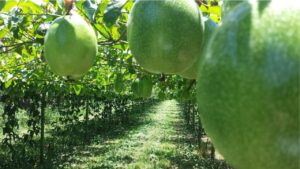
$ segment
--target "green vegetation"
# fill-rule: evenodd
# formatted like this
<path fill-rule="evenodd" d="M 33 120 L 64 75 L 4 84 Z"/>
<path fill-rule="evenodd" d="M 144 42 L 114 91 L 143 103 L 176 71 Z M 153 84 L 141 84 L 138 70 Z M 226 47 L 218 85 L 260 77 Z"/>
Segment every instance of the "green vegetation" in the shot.
<path fill-rule="evenodd" d="M 142 111 L 146 105 L 150 106 L 156 103 L 153 100 L 132 102 L 128 100 L 118 101 L 118 106 L 112 106 L 115 105 L 114 100 L 104 100 L 102 97 L 102 101 L 98 100 L 96 104 L 92 103 L 95 101 L 90 100 L 90 106 L 84 107 L 80 110 L 73 110 L 62 104 L 59 110 L 50 107 L 45 110 L 45 127 L 44 131 L 45 135 L 44 141 L 45 145 L 44 154 L 44 162 L 41 163 L 39 155 L 41 150 L 39 146 L 41 140 L 36 137 L 31 138 L 31 130 L 34 130 L 33 125 L 28 125 L 29 117 L 26 113 L 26 111 L 18 112 L 18 129 L 15 129 L 15 135 L 23 137 L 17 138 L 11 148 L 4 143 L 0 145 L 0 168 L 8 169 L 13 168 L 58 168 L 65 163 L 70 155 L 74 153 L 74 148 L 82 148 L 96 141 L 97 137 L 104 139 L 107 137 L 112 137 L 124 134 L 123 132 L 129 131 L 143 124 L 144 119 L 140 117 L 145 116 L 147 112 Z M 6 134 L 2 141 L 8 140 Z"/>
<path fill-rule="evenodd" d="M 185 114 L 183 106 L 174 100 L 161 102 L 145 102 L 144 104 L 138 105 L 129 113 L 130 117 L 127 119 L 132 122 L 128 124 L 116 124 L 109 127 L 95 116 L 91 116 L 87 127 L 88 131 L 82 130 L 82 125 L 86 125 L 83 117 L 77 122 L 73 122 L 66 125 L 59 120 L 60 114 L 47 108 L 46 119 L 46 139 L 47 143 L 45 168 L 75 168 L 73 169 L 108 168 L 112 169 L 117 168 L 140 169 L 167 168 L 177 168 L 181 169 L 194 168 L 231 169 L 222 159 L 211 159 L 210 156 L 202 157 L 202 153 L 209 153 L 210 150 L 205 147 L 206 143 L 202 141 L 199 149 L 199 142 L 195 138 L 193 132 L 187 128 L 183 117 Z M 32 154 L 24 158 L 22 162 L 18 164 L 18 161 L 12 162 L 6 161 L 4 148 L 2 145 L 0 156 L 1 161 L 0 168 L 31 168 L 33 164 L 27 158 L 35 159 L 38 154 L 37 149 L 27 147 L 27 152 L 29 149 Z M 21 112 L 20 127 L 26 127 L 26 124 L 21 124 L 26 121 L 26 115 Z M 57 127 L 53 128 L 53 123 L 57 123 Z"/>

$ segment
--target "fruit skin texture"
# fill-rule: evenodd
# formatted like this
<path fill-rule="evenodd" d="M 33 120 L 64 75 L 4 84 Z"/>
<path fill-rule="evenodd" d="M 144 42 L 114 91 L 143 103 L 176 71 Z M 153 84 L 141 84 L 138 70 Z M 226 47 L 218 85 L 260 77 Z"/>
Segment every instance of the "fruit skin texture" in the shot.
<path fill-rule="evenodd" d="M 198 55 L 198 56 L 195 62 L 189 68 L 184 71 L 178 74 L 182 77 L 188 79 L 197 79 L 199 65 L 198 67 L 199 63 L 200 65 L 201 60 L 205 54 L 206 49 L 210 38 L 212 35 L 214 31 L 217 27 L 217 25 L 213 20 L 209 19 L 208 19 L 204 21 L 205 28 L 204 35 L 204 42 L 202 46 L 201 55 Z"/>
<path fill-rule="evenodd" d="M 183 72 L 182 71 L 179 75 L 184 78 L 189 79 L 196 79 L 198 74 L 198 67 L 200 66 L 197 66 L 201 63 L 199 63 L 199 59 L 198 58 L 194 64 L 193 62 L 193 65 Z"/>
<path fill-rule="evenodd" d="M 132 84 L 132 90 L 134 94 L 137 98 L 148 98 L 150 97 L 152 93 L 152 89 L 153 87 L 152 82 L 149 78 L 143 77 L 140 79 L 135 80 Z"/>
<path fill-rule="evenodd" d="M 128 38 L 129 46 L 133 55 L 139 64 L 146 70 L 153 73 L 165 73 L 169 74 L 182 72 L 194 63 L 201 52 L 201 47 L 203 40 L 203 30 L 202 15 L 194 0 L 158 0 L 154 1 L 144 0 L 137 0 L 135 3 L 129 17 L 128 24 Z"/>
<path fill-rule="evenodd" d="M 225 0 L 223 1 L 222 10 L 222 19 L 223 17 L 225 18 L 228 13 L 241 3 L 245 2 L 243 1 L 249 1 L 247 0 L 241 0 L 235 1 L 229 0 Z"/>
<path fill-rule="evenodd" d="M 72 77 L 77 78 L 85 74 L 94 63 L 96 55 L 97 49 L 97 39 L 94 31 L 90 25 L 80 16 L 77 14 L 73 14 L 60 17 L 54 20 L 46 34 L 44 43 L 45 47 L 45 58 L 51 69 L 53 71 L 59 75 Z"/>
<path fill-rule="evenodd" d="M 300 39 L 300 24 L 299 20 L 300 10 L 298 1 L 286 1 L 274 0 L 262 9 L 254 2 L 241 4 L 230 13 L 224 21 L 222 26 L 218 29 L 210 41 L 207 53 L 199 69 L 197 88 L 197 100 L 202 121 L 205 129 L 214 144 L 227 161 L 237 169 L 299 169 L 300 147 L 300 110 L 300 53 L 299 49 Z"/>

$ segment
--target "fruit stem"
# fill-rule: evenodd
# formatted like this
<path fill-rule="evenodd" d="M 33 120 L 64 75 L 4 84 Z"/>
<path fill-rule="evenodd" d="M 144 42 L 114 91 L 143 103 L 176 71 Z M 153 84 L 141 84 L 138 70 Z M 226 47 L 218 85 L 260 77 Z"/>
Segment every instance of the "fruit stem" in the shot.
<path fill-rule="evenodd" d="M 70 12 L 73 8 L 74 4 L 74 0 L 64 0 L 65 7 L 66 13 L 66 15 L 70 15 Z"/>

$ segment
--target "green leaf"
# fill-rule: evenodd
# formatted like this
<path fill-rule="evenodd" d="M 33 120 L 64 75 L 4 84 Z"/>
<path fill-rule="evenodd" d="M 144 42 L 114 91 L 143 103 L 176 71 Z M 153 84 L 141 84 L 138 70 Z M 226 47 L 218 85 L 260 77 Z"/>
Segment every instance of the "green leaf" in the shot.
<path fill-rule="evenodd" d="M 105 30 L 105 25 L 103 24 L 104 25 L 97 24 L 93 25 L 95 26 L 100 33 L 100 34 L 106 38 L 109 38 L 110 36 L 110 35 L 106 29 Z"/>
<path fill-rule="evenodd" d="M 110 27 L 114 24 L 115 24 L 115 23 L 120 15 L 121 15 L 121 11 L 122 7 L 126 4 L 127 0 L 112 0 L 110 4 L 109 3 L 104 13 L 104 17 L 103 19 L 107 26 Z"/>
<path fill-rule="evenodd" d="M 43 13 L 43 12 L 40 6 L 39 6 L 35 3 L 33 2 L 28 1 L 24 2 L 19 3 L 19 5 L 18 5 L 22 10 L 23 13 L 37 13 L 35 14 L 39 13 Z"/>
<path fill-rule="evenodd" d="M 120 38 L 120 33 L 118 31 L 118 27 L 114 26 L 113 26 L 111 30 L 112 36 L 113 39 L 116 40 Z"/>
<path fill-rule="evenodd" d="M 1 12 L 7 12 L 11 10 L 9 9 L 11 9 L 16 6 L 17 6 L 18 3 L 17 0 L 3 0 L 5 1 L 0 1 L 0 8 Z"/>
<path fill-rule="evenodd" d="M 2 10 L 6 3 L 6 0 L 2 1 L 0 1 L 0 12 Z"/>
<path fill-rule="evenodd" d="M 219 23 L 220 21 L 220 17 L 219 16 L 215 14 L 211 14 L 210 16 L 210 20 L 211 18 L 215 23 Z"/>
<path fill-rule="evenodd" d="M 131 10 L 134 3 L 134 1 L 132 0 L 128 0 L 128 2 L 124 5 L 123 9 L 128 10 L 126 11 L 130 11 Z"/>
<path fill-rule="evenodd" d="M 209 8 L 203 5 L 201 5 L 200 8 L 201 12 L 205 13 L 209 13 Z"/>
<path fill-rule="evenodd" d="M 87 1 L 84 1 L 82 5 L 84 10 L 88 17 L 91 22 L 95 21 L 94 20 L 94 16 L 96 15 L 94 15 L 97 9 L 97 5 L 92 3 L 90 0 L 85 0 Z"/>
<path fill-rule="evenodd" d="M 98 7 L 96 11 L 96 15 L 95 18 L 97 18 L 97 23 L 101 23 L 102 22 L 104 13 L 106 8 L 109 3 L 109 0 L 102 0 L 100 4 L 98 4 Z"/>
<path fill-rule="evenodd" d="M 9 88 L 10 87 L 12 83 L 12 79 L 11 79 L 5 82 L 5 88 Z"/>
<path fill-rule="evenodd" d="M 65 6 L 64 1 L 65 0 L 56 0 L 58 1 L 56 5 L 61 9 L 64 9 L 64 4 Z"/>
<path fill-rule="evenodd" d="M 1 39 L 7 35 L 10 31 L 8 28 L 4 27 L 5 28 L 1 28 L 0 31 L 0 39 Z"/>
<path fill-rule="evenodd" d="M 214 14 L 220 17 L 221 15 L 221 6 L 211 6 L 212 7 L 209 7 L 208 11 L 210 12 L 208 13 Z"/>
<path fill-rule="evenodd" d="M 79 95 L 81 93 L 81 89 L 84 87 L 81 85 L 74 85 L 73 88 L 75 92 L 76 95 Z"/>
<path fill-rule="evenodd" d="M 0 14 L 0 26 L 4 25 L 4 20 Z"/>

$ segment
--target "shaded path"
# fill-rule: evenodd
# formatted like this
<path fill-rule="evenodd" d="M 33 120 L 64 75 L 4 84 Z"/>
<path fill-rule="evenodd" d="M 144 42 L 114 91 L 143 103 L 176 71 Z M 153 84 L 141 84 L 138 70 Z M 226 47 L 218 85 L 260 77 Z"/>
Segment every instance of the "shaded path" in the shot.
<path fill-rule="evenodd" d="M 193 142 L 193 138 L 185 128 L 184 122 L 180 115 L 181 110 L 177 102 L 172 100 L 173 101 L 164 101 L 144 111 L 149 111 L 143 119 L 146 123 L 132 130 L 126 132 L 122 137 L 118 137 L 107 139 L 96 138 L 92 144 L 83 147 L 79 147 L 75 150 L 73 155 L 69 158 L 67 163 L 62 164 L 61 168 L 74 168 L 78 169 L 82 168 L 95 169 L 128 169 L 166 169 L 190 169 L 194 168 L 227 169 L 226 165 L 221 161 L 212 160 L 201 158 L 197 149 L 197 145 Z"/>

